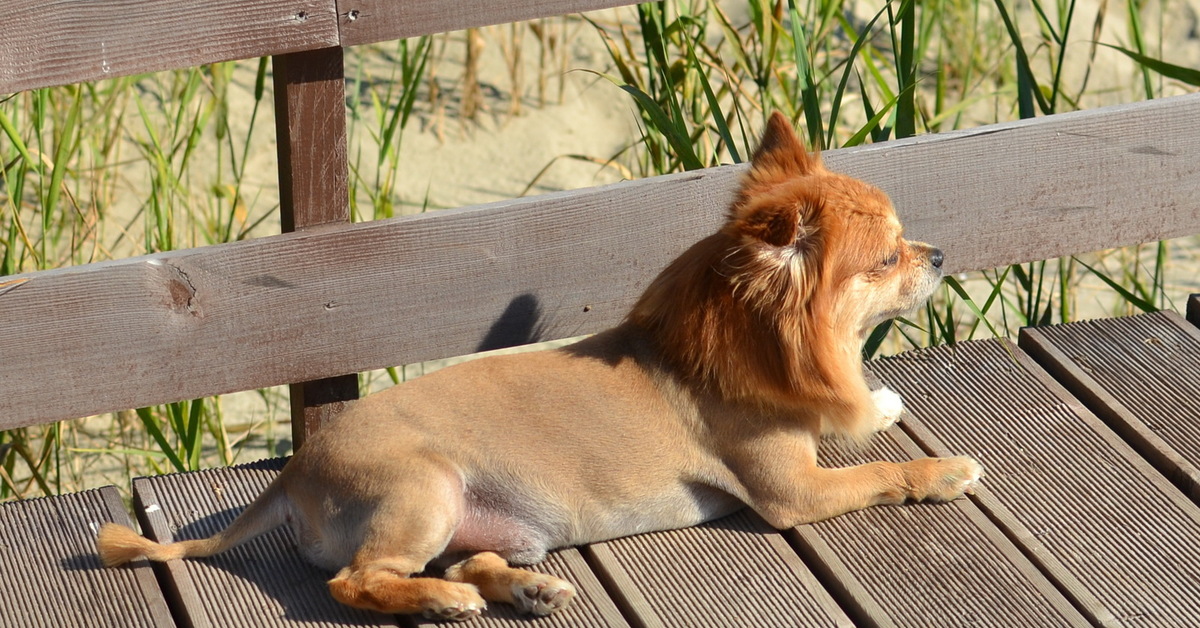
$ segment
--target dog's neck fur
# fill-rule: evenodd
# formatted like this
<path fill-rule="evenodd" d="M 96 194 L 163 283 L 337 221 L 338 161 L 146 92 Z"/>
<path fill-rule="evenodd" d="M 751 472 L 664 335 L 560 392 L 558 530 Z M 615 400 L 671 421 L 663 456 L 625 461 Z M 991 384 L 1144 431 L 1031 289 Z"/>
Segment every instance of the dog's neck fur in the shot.
<path fill-rule="evenodd" d="M 641 297 L 617 332 L 642 338 L 672 374 L 697 395 L 713 397 L 722 402 L 753 405 L 765 409 L 812 416 L 817 408 L 833 427 L 857 417 L 870 394 L 863 377 L 860 355 L 861 339 L 833 321 L 817 295 L 828 292 L 828 287 L 798 288 L 786 266 L 765 267 L 766 263 L 732 234 L 722 231 L 696 244 L 661 273 Z"/>

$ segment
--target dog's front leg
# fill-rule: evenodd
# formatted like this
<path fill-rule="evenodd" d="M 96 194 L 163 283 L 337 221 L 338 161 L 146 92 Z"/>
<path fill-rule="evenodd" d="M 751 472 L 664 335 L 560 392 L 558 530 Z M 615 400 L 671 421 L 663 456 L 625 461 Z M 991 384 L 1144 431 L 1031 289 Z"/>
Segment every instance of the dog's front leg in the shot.
<path fill-rule="evenodd" d="M 924 458 L 900 463 L 881 461 L 845 468 L 822 468 L 816 464 L 816 438 L 803 443 L 790 443 L 786 450 L 776 449 L 776 460 L 787 459 L 794 461 L 790 468 L 758 469 L 750 487 L 750 506 L 778 530 L 802 524 L 815 522 L 876 505 L 899 504 L 908 501 L 951 501 L 969 491 L 984 474 L 980 463 L 968 457 Z"/>

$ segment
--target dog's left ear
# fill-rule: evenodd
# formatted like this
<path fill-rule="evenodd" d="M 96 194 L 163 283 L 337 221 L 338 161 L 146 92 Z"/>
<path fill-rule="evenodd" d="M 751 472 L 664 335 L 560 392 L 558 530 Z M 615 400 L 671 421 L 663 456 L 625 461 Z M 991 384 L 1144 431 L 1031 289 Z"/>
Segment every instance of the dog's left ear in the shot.
<path fill-rule="evenodd" d="M 809 154 L 796 134 L 791 124 L 783 114 L 775 111 L 769 119 L 761 142 L 752 159 L 752 170 L 765 174 L 772 172 L 782 175 L 798 175 L 809 174 L 822 168 L 819 156 Z"/>

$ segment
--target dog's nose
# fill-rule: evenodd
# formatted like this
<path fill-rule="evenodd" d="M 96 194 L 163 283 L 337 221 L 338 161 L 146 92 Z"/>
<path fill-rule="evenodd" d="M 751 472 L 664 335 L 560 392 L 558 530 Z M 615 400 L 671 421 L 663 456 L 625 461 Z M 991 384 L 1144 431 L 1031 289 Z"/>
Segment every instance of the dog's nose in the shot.
<path fill-rule="evenodd" d="M 933 248 L 930 252 L 930 262 L 934 268 L 941 268 L 943 264 L 944 258 L 943 252 L 937 248 Z"/>

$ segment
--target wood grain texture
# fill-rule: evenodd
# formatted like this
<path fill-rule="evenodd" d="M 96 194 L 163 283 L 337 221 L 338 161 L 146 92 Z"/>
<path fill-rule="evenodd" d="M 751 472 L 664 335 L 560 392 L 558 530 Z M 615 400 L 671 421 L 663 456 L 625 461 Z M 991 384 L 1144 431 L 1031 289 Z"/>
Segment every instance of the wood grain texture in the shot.
<path fill-rule="evenodd" d="M 338 0 L 338 10 L 341 27 L 342 45 L 349 46 L 503 23 L 522 21 L 634 4 L 631 0 L 495 0 L 488 2 L 433 0 Z"/>
<path fill-rule="evenodd" d="M 305 231 L 329 224 L 350 223 L 348 181 L 344 62 L 342 48 L 332 47 L 272 57 L 273 67 L 279 173 L 281 226 L 284 232 Z M 352 373 L 318 380 L 291 384 L 290 389 L 293 449 L 298 450 L 309 436 L 359 393 L 357 376 Z"/>
<path fill-rule="evenodd" d="M 471 208 L 291 234 L 40 273 L 0 297 L 0 314 L 5 330 L 0 347 L 0 428 L 237 390 L 317 379 L 368 369 L 593 332 L 618 321 L 642 287 L 698 234 L 715 230 L 738 173 L 728 168 Z"/>
<path fill-rule="evenodd" d="M 190 67 L 210 63 L 338 45 L 339 39 L 334 0 L 196 0 L 188 2 L 169 0 L 107 0 L 99 3 L 62 0 L 5 0 L 0 36 L 0 94 L 48 86 L 90 81 L 146 72 Z"/>
<path fill-rule="evenodd" d="M 617 322 L 642 288 L 671 258 L 718 226 L 743 167 L 734 166 L 436 213 L 13 277 L 28 280 L 0 295 L 0 319 L 6 321 L 0 356 L 0 428 L 237 390 L 304 381 L 368 369 L 593 332 Z M 1200 94 L 827 153 L 829 166 L 874 181 L 892 195 L 911 236 L 944 248 L 949 273 L 1200 232 L 1200 133 L 1192 122 L 1200 112 Z"/>
<path fill-rule="evenodd" d="M 828 165 L 873 183 L 892 196 L 910 236 L 933 243 L 946 250 L 946 270 L 952 273 L 1062 256 L 1199 233 L 1200 222 L 1200 134 L 1194 122 L 1200 114 L 1200 93 L 1185 96 L 919 137 L 827 154 Z"/>

